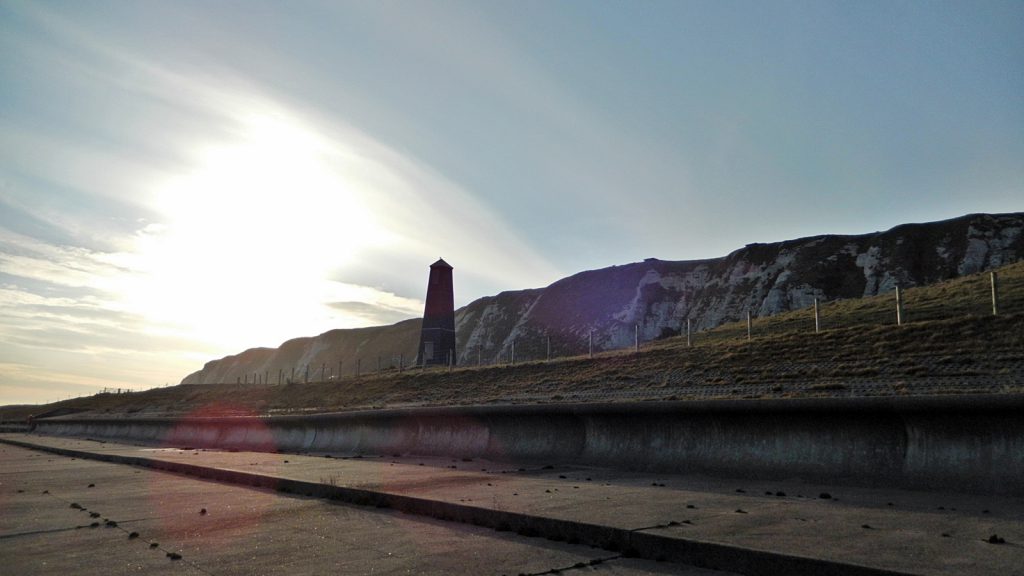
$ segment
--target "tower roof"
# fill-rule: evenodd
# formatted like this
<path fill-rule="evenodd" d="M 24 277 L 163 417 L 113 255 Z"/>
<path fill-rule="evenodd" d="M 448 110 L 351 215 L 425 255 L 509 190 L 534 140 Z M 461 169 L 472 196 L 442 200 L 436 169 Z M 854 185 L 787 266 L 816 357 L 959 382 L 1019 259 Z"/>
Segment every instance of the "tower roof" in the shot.
<path fill-rule="evenodd" d="M 429 268 L 443 268 L 452 269 L 454 268 L 442 259 L 444 258 L 439 258 L 439 260 L 432 264 Z"/>

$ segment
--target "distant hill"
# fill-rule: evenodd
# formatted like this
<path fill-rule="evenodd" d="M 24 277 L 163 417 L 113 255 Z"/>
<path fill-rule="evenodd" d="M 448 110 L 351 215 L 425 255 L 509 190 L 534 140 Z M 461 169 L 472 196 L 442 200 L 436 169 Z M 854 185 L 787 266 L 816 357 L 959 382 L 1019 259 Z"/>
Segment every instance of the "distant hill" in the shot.
<path fill-rule="evenodd" d="M 810 306 L 817 297 L 821 302 L 878 295 L 896 289 L 927 285 L 1016 262 L 1024 257 L 1024 213 L 974 214 L 940 222 L 901 225 L 887 231 L 860 235 L 824 235 L 767 244 L 750 244 L 722 258 L 693 261 L 667 261 L 655 259 L 576 274 L 539 289 L 509 291 L 476 300 L 455 312 L 459 364 L 509 359 L 514 345 L 517 358 L 544 358 L 550 345 L 553 357 L 586 353 L 591 332 L 595 351 L 631 346 L 637 333 L 643 342 L 684 331 L 687 319 L 695 332 L 744 318 L 749 311 L 755 319 Z M 376 370 L 378 361 L 386 368 L 412 362 L 418 343 L 420 319 L 412 319 L 389 326 L 329 331 L 319 336 L 289 340 L 276 349 L 258 348 L 207 363 L 203 369 L 184 377 L 182 384 L 232 383 L 258 375 L 275 384 L 279 374 L 302 381 L 308 365 L 312 381 L 337 372 L 340 364 L 344 375 Z"/>

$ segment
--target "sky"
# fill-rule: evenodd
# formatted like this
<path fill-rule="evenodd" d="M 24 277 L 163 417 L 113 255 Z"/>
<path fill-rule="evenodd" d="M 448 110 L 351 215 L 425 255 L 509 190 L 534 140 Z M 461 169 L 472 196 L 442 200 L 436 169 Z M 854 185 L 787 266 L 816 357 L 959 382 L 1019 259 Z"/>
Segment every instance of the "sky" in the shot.
<path fill-rule="evenodd" d="M 828 233 L 863 233 L 970 213 L 1024 211 L 1024 2 L 863 1 L 448 1 L 6 1 L 0 2 L 0 404 L 46 402 L 114 388 L 144 389 L 178 382 L 210 359 L 336 328 L 386 324 L 422 315 L 428 266 L 441 255 L 455 267 L 456 306 L 502 291 L 543 286 L 572 273 L 655 257 L 672 261 L 722 256 L 744 245 Z"/>

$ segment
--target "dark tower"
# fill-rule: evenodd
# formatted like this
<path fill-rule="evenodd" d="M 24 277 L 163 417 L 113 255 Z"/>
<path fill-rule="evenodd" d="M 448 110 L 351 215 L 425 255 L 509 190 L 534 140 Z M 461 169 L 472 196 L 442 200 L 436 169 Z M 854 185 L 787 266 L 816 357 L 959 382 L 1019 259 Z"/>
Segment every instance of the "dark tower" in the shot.
<path fill-rule="evenodd" d="M 443 365 L 456 363 L 455 342 L 454 299 L 452 273 L 453 267 L 441 259 L 431 265 L 420 342 L 418 350 L 418 364 L 423 365 Z"/>

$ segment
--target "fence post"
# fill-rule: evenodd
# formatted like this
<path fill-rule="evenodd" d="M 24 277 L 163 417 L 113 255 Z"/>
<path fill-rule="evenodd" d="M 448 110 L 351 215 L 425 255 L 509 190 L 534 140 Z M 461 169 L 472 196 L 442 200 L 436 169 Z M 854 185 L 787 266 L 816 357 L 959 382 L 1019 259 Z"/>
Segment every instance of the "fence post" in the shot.
<path fill-rule="evenodd" d="M 990 275 L 991 290 L 992 308 L 992 312 L 993 316 L 998 315 L 998 277 L 997 272 L 991 270 Z"/>
<path fill-rule="evenodd" d="M 307 383 L 309 382 L 309 366 L 308 363 L 305 367 L 305 371 L 304 382 Z"/>
<path fill-rule="evenodd" d="M 637 352 L 639 351 L 639 325 L 635 323 L 634 329 L 635 327 L 634 334 L 634 351 Z"/>
<path fill-rule="evenodd" d="M 513 339 L 511 343 L 511 347 L 510 364 L 514 366 L 515 364 L 515 339 Z"/>
<path fill-rule="evenodd" d="M 820 331 L 819 303 L 818 298 L 814 298 L 814 315 L 815 329 L 815 333 L 819 333 Z"/>
<path fill-rule="evenodd" d="M 400 354 L 399 371 L 399 373 L 402 373 L 404 369 L 404 353 Z"/>
<path fill-rule="evenodd" d="M 551 357 L 551 349 L 550 336 L 546 336 L 546 357 L 547 361 L 550 361 Z"/>
<path fill-rule="evenodd" d="M 291 369 L 291 374 L 290 383 L 294 383 L 295 381 L 295 366 L 293 365 Z"/>
<path fill-rule="evenodd" d="M 321 372 L 321 381 L 326 381 L 326 363 L 322 363 Z"/>
<path fill-rule="evenodd" d="M 687 347 L 691 347 L 691 321 L 688 317 L 686 320 L 686 343 Z"/>
<path fill-rule="evenodd" d="M 751 314 L 748 310 L 746 316 L 747 338 L 748 341 L 752 339 L 752 325 Z"/>
<path fill-rule="evenodd" d="M 281 385 L 283 377 L 283 369 L 281 369 L 279 368 L 278 380 L 277 384 L 280 385 Z"/>
<path fill-rule="evenodd" d="M 895 290 L 896 296 L 896 305 L 897 325 L 902 325 L 903 319 L 903 311 L 902 292 L 900 287 L 897 285 Z"/>

